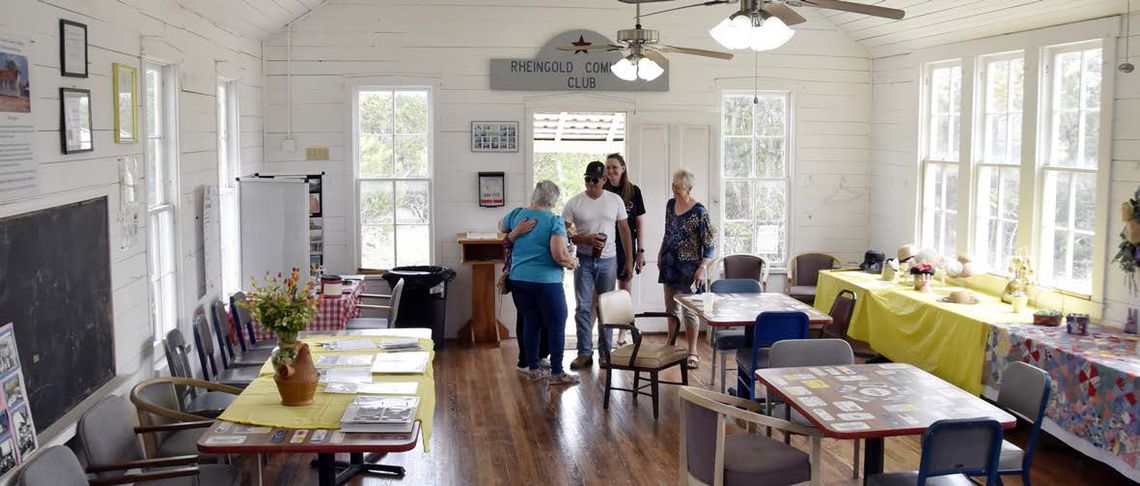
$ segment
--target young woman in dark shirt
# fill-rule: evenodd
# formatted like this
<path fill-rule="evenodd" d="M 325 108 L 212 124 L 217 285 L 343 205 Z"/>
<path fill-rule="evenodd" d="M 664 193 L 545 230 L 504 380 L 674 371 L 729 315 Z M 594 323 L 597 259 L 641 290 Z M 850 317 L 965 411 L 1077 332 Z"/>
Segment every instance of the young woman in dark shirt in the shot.
<path fill-rule="evenodd" d="M 639 274 L 644 264 L 644 249 L 640 231 L 643 216 L 646 212 L 640 188 L 630 182 L 626 162 L 621 154 L 614 153 L 607 156 L 606 163 L 606 178 L 605 189 L 620 196 L 626 207 L 633 248 L 634 261 L 633 268 Z M 620 239 L 617 240 L 617 250 L 618 288 L 631 292 L 632 274 L 623 274 L 622 270 L 625 266 L 625 252 Z M 626 341 L 626 330 L 619 333 L 617 345 L 623 345 Z"/>

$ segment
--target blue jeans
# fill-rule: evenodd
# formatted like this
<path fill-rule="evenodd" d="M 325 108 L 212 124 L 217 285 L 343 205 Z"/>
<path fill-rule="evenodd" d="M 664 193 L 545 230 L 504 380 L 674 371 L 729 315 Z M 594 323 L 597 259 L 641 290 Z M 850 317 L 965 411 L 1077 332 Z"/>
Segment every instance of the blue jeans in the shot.
<path fill-rule="evenodd" d="M 575 314 L 578 356 L 592 356 L 593 347 L 591 332 L 594 297 L 603 293 L 614 290 L 616 281 L 616 257 L 596 259 L 587 254 L 578 253 L 579 265 L 574 272 L 574 280 L 577 306 Z M 612 331 L 603 332 L 599 331 L 599 346 L 608 346 L 612 340 Z"/>
<path fill-rule="evenodd" d="M 566 307 L 564 291 L 562 283 L 541 283 L 511 280 L 511 293 L 517 309 L 521 311 L 525 325 L 522 344 L 527 367 L 533 370 L 538 368 L 539 356 L 544 353 L 540 343 L 541 337 L 544 333 L 548 341 L 552 375 L 562 374 L 563 370 L 563 359 L 565 339 L 565 324 L 568 312 Z"/>

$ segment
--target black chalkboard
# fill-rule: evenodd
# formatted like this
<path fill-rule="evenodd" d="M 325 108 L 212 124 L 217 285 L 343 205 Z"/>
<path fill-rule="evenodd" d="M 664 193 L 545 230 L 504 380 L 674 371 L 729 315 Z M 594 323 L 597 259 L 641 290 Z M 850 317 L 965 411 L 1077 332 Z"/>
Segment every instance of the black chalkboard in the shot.
<path fill-rule="evenodd" d="M 107 197 L 85 201 L 0 219 L 0 323 L 13 322 L 30 404 L 37 432 L 41 432 L 114 376 L 114 343 Z"/>

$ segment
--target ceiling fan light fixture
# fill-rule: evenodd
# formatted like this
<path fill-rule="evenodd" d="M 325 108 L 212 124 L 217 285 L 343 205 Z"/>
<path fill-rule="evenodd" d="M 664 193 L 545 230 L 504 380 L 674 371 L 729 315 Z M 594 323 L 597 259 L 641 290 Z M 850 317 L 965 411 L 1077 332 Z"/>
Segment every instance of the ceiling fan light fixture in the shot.
<path fill-rule="evenodd" d="M 749 32 L 752 27 L 751 19 L 745 15 L 737 15 L 725 19 L 709 30 L 710 35 L 720 44 L 726 48 L 732 50 L 746 49 L 750 47 L 750 43 Z"/>
<path fill-rule="evenodd" d="M 763 51 L 779 48 L 794 36 L 795 31 L 790 28 L 778 17 L 770 16 L 763 18 L 764 14 L 753 17 L 744 13 L 739 13 L 723 20 L 709 31 L 710 35 L 719 43 L 726 48 L 732 50 L 750 49 L 756 51 Z"/>
<path fill-rule="evenodd" d="M 627 57 L 625 57 L 610 66 L 610 69 L 613 74 L 619 78 L 626 81 L 634 81 L 638 79 L 638 66 Z"/>
<path fill-rule="evenodd" d="M 795 31 L 787 26 L 780 18 L 772 16 L 764 20 L 760 26 L 751 29 L 750 48 L 755 51 L 761 51 L 772 50 L 781 47 L 791 39 L 794 35 Z"/>
<path fill-rule="evenodd" d="M 654 80 L 664 73 L 664 69 L 654 61 L 646 57 L 642 57 L 637 63 L 637 77 L 646 81 L 652 81 Z"/>

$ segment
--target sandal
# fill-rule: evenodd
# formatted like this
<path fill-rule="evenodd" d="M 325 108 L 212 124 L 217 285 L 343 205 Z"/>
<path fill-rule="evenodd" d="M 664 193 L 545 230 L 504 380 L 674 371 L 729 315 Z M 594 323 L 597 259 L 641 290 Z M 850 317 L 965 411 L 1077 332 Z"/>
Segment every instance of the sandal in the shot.
<path fill-rule="evenodd" d="M 699 368 L 699 357 L 695 354 L 690 354 L 686 360 L 686 365 L 687 369 L 694 370 Z"/>

